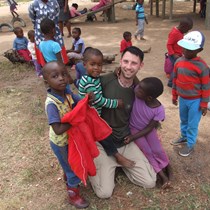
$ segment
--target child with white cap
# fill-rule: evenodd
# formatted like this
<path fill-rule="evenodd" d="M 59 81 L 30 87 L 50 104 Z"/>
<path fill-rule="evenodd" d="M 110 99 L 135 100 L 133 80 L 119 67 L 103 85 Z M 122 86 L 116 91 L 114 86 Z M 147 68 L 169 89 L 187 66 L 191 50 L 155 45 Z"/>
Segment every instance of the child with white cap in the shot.
<path fill-rule="evenodd" d="M 180 155 L 184 157 L 188 156 L 193 150 L 196 143 L 198 132 L 198 128 L 200 120 L 202 115 L 205 116 L 207 112 L 207 105 L 209 100 L 210 92 L 209 72 L 209 68 L 203 59 L 202 59 L 196 55 L 203 50 L 205 38 L 202 32 L 196 31 L 192 31 L 185 35 L 184 38 L 178 41 L 178 45 L 183 48 L 183 56 L 176 61 L 174 68 L 174 74 L 172 94 L 172 102 L 175 106 L 178 104 L 177 100 L 179 97 L 179 109 L 181 124 L 180 122 L 181 137 L 177 140 L 171 142 L 172 145 L 179 145 L 183 144 L 184 146 L 179 152 Z"/>

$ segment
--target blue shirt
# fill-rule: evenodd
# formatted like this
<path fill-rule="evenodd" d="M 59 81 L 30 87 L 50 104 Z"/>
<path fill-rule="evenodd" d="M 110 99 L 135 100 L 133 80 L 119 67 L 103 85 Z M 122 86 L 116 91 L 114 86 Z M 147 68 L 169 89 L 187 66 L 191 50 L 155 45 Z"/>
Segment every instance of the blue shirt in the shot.
<path fill-rule="evenodd" d="M 30 4 L 29 9 L 29 17 L 31 18 L 33 25 L 34 23 L 35 36 L 35 40 L 36 46 L 39 46 L 39 43 L 44 40 L 44 36 L 42 32 L 41 33 L 40 25 L 41 21 L 45 18 L 48 18 L 54 21 L 55 23 L 55 27 L 56 33 L 54 39 L 55 37 L 55 41 L 59 43 L 62 48 L 64 45 L 63 37 L 62 36 L 58 25 L 58 21 L 60 10 L 57 0 L 49 0 L 45 3 L 41 1 L 43 0 L 35 0 Z"/>
<path fill-rule="evenodd" d="M 16 37 L 13 43 L 13 49 L 18 50 L 27 49 L 28 41 L 26 37 L 24 37 L 20 38 Z"/>
<path fill-rule="evenodd" d="M 56 54 L 60 52 L 61 52 L 61 48 L 59 44 L 56 42 L 52 40 L 48 40 L 46 41 L 41 41 L 39 47 L 39 48 L 43 55 L 46 62 L 57 61 L 57 59 Z"/>
<path fill-rule="evenodd" d="M 72 42 L 74 46 L 74 50 L 76 51 L 77 49 L 78 51 L 79 45 L 82 45 L 82 48 L 80 54 L 82 55 L 84 53 L 85 47 L 84 41 L 80 38 L 77 40 L 73 39 Z"/>
<path fill-rule="evenodd" d="M 83 62 L 78 62 L 80 63 L 77 63 L 75 67 L 76 71 L 76 76 L 75 85 L 78 89 L 80 80 L 82 77 L 82 76 L 86 74 L 86 68 L 84 66 Z"/>
<path fill-rule="evenodd" d="M 137 5 L 135 9 L 138 16 L 137 15 L 138 19 L 145 19 L 145 17 L 144 8 L 142 4 L 137 3 Z"/>

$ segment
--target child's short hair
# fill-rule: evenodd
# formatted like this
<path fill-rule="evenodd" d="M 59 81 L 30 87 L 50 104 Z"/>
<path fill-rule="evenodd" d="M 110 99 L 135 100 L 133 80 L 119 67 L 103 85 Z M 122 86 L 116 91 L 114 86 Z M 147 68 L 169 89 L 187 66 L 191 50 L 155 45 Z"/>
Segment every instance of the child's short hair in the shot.
<path fill-rule="evenodd" d="M 180 25 L 186 25 L 190 27 L 191 29 L 193 26 L 193 21 L 191 17 L 187 16 L 185 17 L 183 17 L 180 21 Z"/>
<path fill-rule="evenodd" d="M 159 78 L 155 77 L 147 77 L 140 81 L 142 83 L 146 84 L 146 90 L 145 90 L 147 95 L 153 97 L 151 98 L 156 98 L 160 96 L 163 92 L 164 88 L 162 81 Z"/>
<path fill-rule="evenodd" d="M 42 69 L 43 78 L 46 80 L 47 76 L 49 73 L 52 67 L 56 65 L 59 66 L 64 67 L 62 68 L 66 68 L 64 64 L 62 62 L 56 61 L 53 61 L 46 63 Z"/>
<path fill-rule="evenodd" d="M 33 35 L 34 37 L 34 32 L 35 34 L 34 30 L 29 30 L 28 32 L 28 36 L 29 40 Z"/>
<path fill-rule="evenodd" d="M 130 36 L 132 36 L 131 32 L 127 31 L 126 30 L 123 34 L 123 38 L 125 39 Z"/>
<path fill-rule="evenodd" d="M 55 24 L 53 20 L 52 22 L 52 20 L 48 18 L 44 18 L 41 22 L 40 26 L 41 30 L 44 35 L 51 33 L 54 28 L 55 28 Z"/>
<path fill-rule="evenodd" d="M 74 27 L 73 30 L 76 30 L 81 36 L 81 29 L 78 27 Z"/>
<path fill-rule="evenodd" d="M 76 3 L 72 3 L 72 7 L 73 7 L 77 9 L 78 8 L 78 4 Z"/>
<path fill-rule="evenodd" d="M 127 48 L 122 52 L 121 59 L 123 57 L 126 52 L 130 52 L 130 53 L 135 55 L 139 57 L 140 61 L 142 62 L 144 58 L 144 54 L 142 50 L 141 51 L 138 47 L 132 46 Z"/>
<path fill-rule="evenodd" d="M 84 54 L 90 49 L 93 47 L 86 47 L 83 53 Z"/>
<path fill-rule="evenodd" d="M 88 61 L 90 58 L 90 57 L 94 55 L 95 56 L 101 56 L 103 60 L 103 55 L 101 51 L 99 49 L 90 47 L 90 48 L 87 49 L 84 54 L 84 59 L 83 57 L 84 62 Z"/>
<path fill-rule="evenodd" d="M 14 34 L 17 34 L 18 31 L 23 29 L 20 27 L 15 27 L 13 30 Z"/>

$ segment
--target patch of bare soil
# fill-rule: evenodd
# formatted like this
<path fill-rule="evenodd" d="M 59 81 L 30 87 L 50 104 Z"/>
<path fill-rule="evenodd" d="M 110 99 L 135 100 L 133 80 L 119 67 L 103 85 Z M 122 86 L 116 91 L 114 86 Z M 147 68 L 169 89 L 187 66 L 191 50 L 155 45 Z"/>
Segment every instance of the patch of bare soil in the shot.
<path fill-rule="evenodd" d="M 33 69 L 25 65 L 13 65 L 1 56 L 0 61 L 0 164 L 0 209 L 5 210 L 30 210 L 58 210 L 76 209 L 68 204 L 65 189 L 65 185 L 62 179 L 62 172 L 49 146 L 47 121 L 44 111 L 44 103 L 46 95 L 46 90 L 42 80 L 36 77 Z M 82 192 L 91 202 L 89 209 L 114 210 L 169 209 L 210 209 L 210 162 L 209 158 L 210 150 L 209 141 L 210 135 L 209 124 L 210 120 L 209 113 L 202 118 L 199 129 L 198 141 L 194 153 L 186 158 L 178 156 L 178 147 L 170 146 L 170 141 L 179 136 L 179 124 L 178 107 L 173 106 L 171 102 L 171 90 L 166 86 L 167 80 L 163 72 L 164 54 L 166 50 L 166 42 L 168 33 L 173 26 L 178 25 L 178 18 L 182 17 L 185 12 L 194 19 L 194 29 L 202 31 L 206 37 L 205 50 L 200 54 L 209 64 L 210 45 L 210 32 L 205 29 L 203 20 L 196 14 L 191 13 L 193 2 L 174 2 L 175 13 L 173 21 L 165 20 L 152 16 L 148 16 L 149 23 L 146 27 L 145 32 L 146 42 L 132 40 L 133 44 L 145 49 L 151 46 L 152 50 L 149 54 L 145 54 L 144 66 L 138 75 L 140 79 L 149 76 L 158 76 L 165 85 L 165 90 L 160 99 L 166 110 L 166 119 L 163 123 L 160 132 L 163 145 L 170 158 L 174 174 L 172 182 L 172 188 L 166 190 L 156 189 L 144 189 L 134 185 L 120 172 L 116 178 L 116 187 L 112 198 L 105 200 L 97 199 L 89 184 L 87 188 L 82 187 Z M 119 43 L 122 38 L 122 33 L 127 30 L 134 33 L 136 29 L 134 17 L 134 11 L 122 9 L 122 5 L 132 3 L 123 3 L 116 6 L 116 14 L 117 22 L 113 24 L 104 22 L 98 14 L 98 22 L 86 23 L 83 19 L 72 22 L 72 27 L 76 26 L 82 28 L 82 36 L 87 46 L 94 46 L 108 53 L 119 54 L 113 64 L 104 66 L 104 71 L 113 71 L 118 64 L 120 58 L 119 53 Z M 12 48 L 13 32 L 0 32 L 0 48 L 1 54 L 6 50 Z M 28 3 L 19 4 L 18 10 L 21 16 L 25 20 L 27 25 L 24 29 L 25 34 L 33 28 L 27 14 Z M 10 21 L 11 17 L 8 11 L 8 7 L 0 7 L 1 22 Z M 68 49 L 71 45 L 71 39 L 66 38 L 67 31 L 65 31 L 65 43 Z M 93 4 L 88 1 L 80 2 L 81 7 L 89 7 Z M 149 15 L 149 9 L 146 5 L 146 10 Z"/>

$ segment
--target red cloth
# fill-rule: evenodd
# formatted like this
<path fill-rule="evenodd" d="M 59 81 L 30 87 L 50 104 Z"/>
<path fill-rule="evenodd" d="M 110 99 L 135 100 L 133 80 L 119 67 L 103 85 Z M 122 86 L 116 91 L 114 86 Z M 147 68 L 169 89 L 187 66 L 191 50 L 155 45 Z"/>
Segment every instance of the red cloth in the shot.
<path fill-rule="evenodd" d="M 69 122 L 72 126 L 67 132 L 69 137 L 68 142 L 69 143 L 68 150 L 68 160 L 72 170 L 82 181 L 86 186 L 86 180 L 88 175 L 92 176 L 96 176 L 96 168 L 93 159 L 99 155 L 99 151 L 96 145 L 95 141 L 99 141 L 104 139 L 112 134 L 112 130 L 108 125 L 98 114 L 96 110 L 88 105 L 88 97 L 86 96 L 85 98 L 78 102 L 77 106 L 70 112 L 64 115 L 62 119 L 62 123 Z"/>
<path fill-rule="evenodd" d="M 38 63 L 43 67 L 45 65 L 46 61 L 45 61 L 43 56 L 40 50 L 35 46 L 35 50 L 37 58 Z M 64 64 L 67 64 L 69 61 L 66 51 L 65 46 L 64 46 L 62 47 L 61 48 L 61 54 L 63 61 Z"/>
<path fill-rule="evenodd" d="M 182 47 L 181 47 L 176 43 L 183 38 L 184 34 L 175 27 L 173 27 L 168 36 L 167 46 L 168 54 L 171 55 L 177 54 L 178 55 L 181 57 L 182 55 Z"/>
<path fill-rule="evenodd" d="M 32 56 L 31 58 L 30 53 L 28 49 L 20 49 L 22 50 L 17 50 L 18 54 L 22 57 L 23 57 L 25 61 L 31 61 L 32 60 Z"/>
<path fill-rule="evenodd" d="M 125 39 L 123 39 L 120 44 L 120 53 L 121 53 L 127 48 L 131 46 L 132 46 L 132 42 L 130 41 L 127 42 Z"/>

